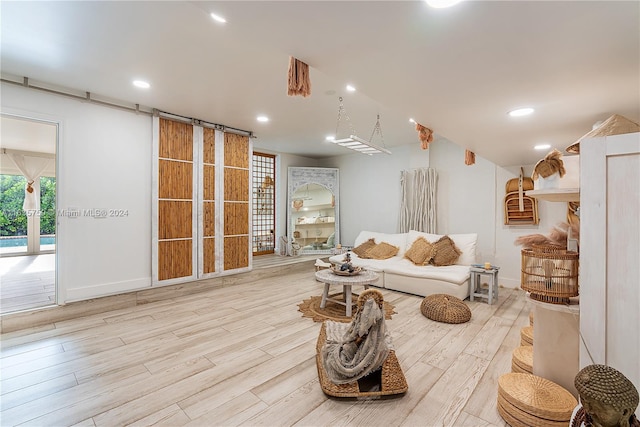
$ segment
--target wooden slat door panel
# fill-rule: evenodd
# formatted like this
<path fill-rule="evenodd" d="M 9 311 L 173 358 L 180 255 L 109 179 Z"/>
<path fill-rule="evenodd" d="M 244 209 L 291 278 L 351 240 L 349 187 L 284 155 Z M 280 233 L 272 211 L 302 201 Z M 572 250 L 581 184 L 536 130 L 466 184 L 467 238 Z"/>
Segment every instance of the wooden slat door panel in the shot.
<path fill-rule="evenodd" d="M 249 267 L 250 241 L 250 229 L 249 225 L 250 211 L 250 146 L 248 137 L 229 133 L 225 133 L 224 144 L 224 181 L 223 185 L 224 201 L 223 209 L 224 231 L 224 270 L 240 269 Z"/>
<path fill-rule="evenodd" d="M 157 220 L 157 281 L 193 277 L 193 267 L 194 247 L 193 224 L 194 194 L 193 181 L 194 171 L 193 152 L 194 148 L 193 133 L 193 125 L 160 118 L 159 123 L 158 143 Z"/>
<path fill-rule="evenodd" d="M 202 228 L 202 263 L 200 270 L 204 276 L 216 272 L 216 260 L 218 251 L 216 249 L 216 174 L 217 170 L 216 165 L 216 133 L 215 129 L 209 128 L 203 128 L 202 161 L 202 177 L 200 185 L 202 186 Z"/>

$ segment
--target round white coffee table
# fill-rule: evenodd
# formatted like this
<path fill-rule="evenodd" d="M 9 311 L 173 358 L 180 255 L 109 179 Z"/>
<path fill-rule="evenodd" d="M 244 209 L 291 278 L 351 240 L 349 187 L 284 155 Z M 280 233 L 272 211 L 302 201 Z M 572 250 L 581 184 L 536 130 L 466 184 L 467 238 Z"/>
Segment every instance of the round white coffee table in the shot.
<path fill-rule="evenodd" d="M 364 270 L 359 274 L 351 276 L 343 276 L 335 274 L 329 269 L 323 269 L 315 273 L 316 279 L 324 284 L 324 289 L 320 308 L 325 308 L 328 299 L 334 302 L 345 306 L 346 310 L 346 317 L 352 317 L 352 286 L 356 285 L 364 286 L 364 289 L 368 289 L 369 285 L 374 283 L 379 279 L 379 275 L 373 271 Z M 328 298 L 330 285 L 342 285 L 343 289 L 344 301 Z"/>

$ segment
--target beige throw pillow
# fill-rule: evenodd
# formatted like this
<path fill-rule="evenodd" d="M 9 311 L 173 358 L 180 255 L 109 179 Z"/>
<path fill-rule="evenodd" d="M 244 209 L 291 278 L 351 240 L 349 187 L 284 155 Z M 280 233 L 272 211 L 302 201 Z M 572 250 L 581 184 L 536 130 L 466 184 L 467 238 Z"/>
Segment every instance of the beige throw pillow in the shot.
<path fill-rule="evenodd" d="M 396 255 L 399 251 L 399 247 L 390 244 L 385 242 L 380 242 L 382 243 L 376 245 L 370 249 L 366 252 L 367 258 L 370 258 L 380 260 L 387 259 L 392 257 Z"/>
<path fill-rule="evenodd" d="M 433 244 L 434 248 L 434 256 L 431 262 L 434 266 L 443 266 L 454 265 L 460 256 L 461 252 L 456 246 L 452 239 L 448 236 L 444 236 Z"/>
<path fill-rule="evenodd" d="M 419 236 L 413 243 L 410 249 L 406 251 L 405 256 L 409 260 L 416 265 L 420 266 L 428 264 L 432 259 L 434 255 L 434 245 L 424 238 Z"/>
<path fill-rule="evenodd" d="M 369 258 L 367 255 L 367 251 L 372 248 L 376 246 L 376 244 L 374 238 L 371 238 L 358 246 L 352 249 L 352 252 L 359 256 L 357 257 L 364 258 Z"/>

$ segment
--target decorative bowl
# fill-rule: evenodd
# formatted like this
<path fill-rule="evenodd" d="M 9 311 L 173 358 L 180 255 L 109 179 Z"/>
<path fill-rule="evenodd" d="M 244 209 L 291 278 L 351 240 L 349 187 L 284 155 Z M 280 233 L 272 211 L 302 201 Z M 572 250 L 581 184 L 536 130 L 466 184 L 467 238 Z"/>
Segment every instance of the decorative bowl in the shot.
<path fill-rule="evenodd" d="M 354 267 L 353 272 L 349 272 L 348 270 L 342 271 L 340 270 L 340 266 L 336 265 L 335 265 L 331 267 L 331 270 L 334 274 L 342 276 L 354 276 L 359 274 L 364 270 L 360 267 Z"/>

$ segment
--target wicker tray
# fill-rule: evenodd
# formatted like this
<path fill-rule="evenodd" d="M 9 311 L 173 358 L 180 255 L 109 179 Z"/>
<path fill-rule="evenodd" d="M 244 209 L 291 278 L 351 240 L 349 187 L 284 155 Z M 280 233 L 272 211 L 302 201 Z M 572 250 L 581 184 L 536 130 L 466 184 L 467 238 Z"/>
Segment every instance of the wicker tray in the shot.
<path fill-rule="evenodd" d="M 526 326 L 521 329 L 521 345 L 526 345 L 533 346 L 534 342 L 533 341 L 533 327 L 531 326 Z"/>
<path fill-rule="evenodd" d="M 338 266 L 336 269 L 336 266 L 331 266 L 331 271 L 335 274 L 341 276 L 354 276 L 359 274 L 364 270 L 360 267 L 354 267 L 354 271 L 353 272 L 345 271 L 341 271 Z"/>
<path fill-rule="evenodd" d="M 533 373 L 533 346 L 526 345 L 515 348 L 512 354 L 512 368 L 516 367 L 518 369 L 516 370 L 511 369 L 515 372 Z"/>
<path fill-rule="evenodd" d="M 577 401 L 570 392 L 554 382 L 532 374 L 514 373 L 507 373 L 498 378 L 498 396 L 522 411 L 535 417 L 554 422 L 568 422 L 574 409 L 577 405 Z"/>
<path fill-rule="evenodd" d="M 339 397 L 344 397 L 375 398 L 383 396 L 403 395 L 408 389 L 408 385 L 394 350 L 391 350 L 380 371 L 379 370 L 380 380 L 379 391 L 360 391 L 360 387 L 357 381 L 352 383 L 344 384 L 335 384 L 330 381 L 324 369 L 322 358 L 322 349 L 326 341 L 326 329 L 324 321 L 323 323 L 318 338 L 316 346 L 316 362 L 320 385 L 324 393 L 330 396 Z"/>
<path fill-rule="evenodd" d="M 511 427 L 529 427 L 533 426 L 540 427 L 568 427 L 569 419 L 565 421 L 559 421 L 549 420 L 532 415 L 508 402 L 502 395 L 498 394 L 497 402 L 498 412 Z"/>

